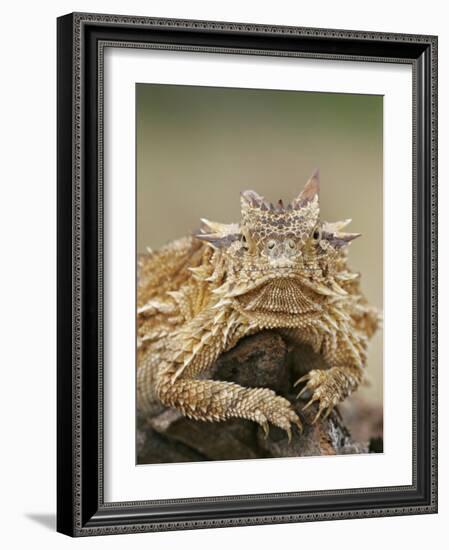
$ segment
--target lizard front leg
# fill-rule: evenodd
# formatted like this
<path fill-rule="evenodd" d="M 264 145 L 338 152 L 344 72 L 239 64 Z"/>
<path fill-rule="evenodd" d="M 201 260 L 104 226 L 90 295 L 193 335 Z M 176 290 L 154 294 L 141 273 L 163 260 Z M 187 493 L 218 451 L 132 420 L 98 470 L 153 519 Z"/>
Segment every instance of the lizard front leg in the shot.
<path fill-rule="evenodd" d="M 244 418 L 258 423 L 268 436 L 269 423 L 279 427 L 287 432 L 289 439 L 291 439 L 291 424 L 295 424 L 302 431 L 302 426 L 299 418 L 293 410 L 289 401 L 282 397 L 275 394 L 273 390 L 266 388 L 247 388 L 234 383 L 210 380 L 201 380 L 189 378 L 182 378 L 172 383 L 169 377 L 163 377 L 158 392 L 161 401 L 168 406 L 174 407 L 190 418 L 206 421 L 222 421 L 233 418 Z"/>
<path fill-rule="evenodd" d="M 304 341 L 311 344 L 314 349 L 323 356 L 329 366 L 327 370 L 314 369 L 297 380 L 294 385 L 306 382 L 305 386 L 299 393 L 297 397 L 301 396 L 307 391 L 312 393 L 310 401 L 305 405 L 304 409 L 308 408 L 313 402 L 318 401 L 318 410 L 313 422 L 317 421 L 324 412 L 324 419 L 331 413 L 334 407 L 356 390 L 364 378 L 364 366 L 366 362 L 366 349 L 367 339 L 364 334 L 351 325 L 342 325 L 326 332 L 314 331 L 313 338 L 309 338 Z"/>
<path fill-rule="evenodd" d="M 363 379 L 363 369 L 357 366 L 339 366 L 324 370 L 314 369 L 296 381 L 295 386 L 304 381 L 308 381 L 297 397 L 308 391 L 312 391 L 312 397 L 304 407 L 303 410 L 309 407 L 313 402 L 318 401 L 319 405 L 317 413 L 313 421 L 314 424 L 325 410 L 324 418 L 327 418 L 335 406 L 355 391 Z"/>
<path fill-rule="evenodd" d="M 195 331 L 193 326 L 176 336 L 169 347 L 172 359 L 166 354 L 165 363 L 159 370 L 156 383 L 156 392 L 161 402 L 167 406 L 173 407 L 189 418 L 206 421 L 222 421 L 232 418 L 244 418 L 260 424 L 267 436 L 270 423 L 286 431 L 290 440 L 292 423 L 302 430 L 301 421 L 292 408 L 291 403 L 268 388 L 247 388 L 232 382 L 217 381 L 208 379 L 198 379 L 197 377 L 208 370 L 220 353 L 234 346 L 239 339 L 252 332 L 246 323 L 241 323 L 232 315 L 227 318 L 223 315 L 224 321 L 219 325 L 208 326 L 207 320 L 203 318 L 200 324 L 195 320 Z"/>

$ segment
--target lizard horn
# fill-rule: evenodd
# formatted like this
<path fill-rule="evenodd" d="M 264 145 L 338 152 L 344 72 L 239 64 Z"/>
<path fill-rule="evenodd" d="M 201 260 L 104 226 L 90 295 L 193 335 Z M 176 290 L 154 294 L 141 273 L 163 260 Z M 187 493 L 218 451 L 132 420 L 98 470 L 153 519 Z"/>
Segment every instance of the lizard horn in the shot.
<path fill-rule="evenodd" d="M 244 202 L 251 207 L 260 207 L 263 202 L 264 202 L 264 198 L 261 196 L 256 192 L 252 190 L 246 190 L 241 192 L 241 196 L 242 202 Z"/>
<path fill-rule="evenodd" d="M 312 201 L 319 193 L 320 186 L 319 175 L 319 170 L 317 169 L 308 180 L 300 194 L 291 202 L 292 208 L 300 208 L 304 206 L 308 203 Z"/>

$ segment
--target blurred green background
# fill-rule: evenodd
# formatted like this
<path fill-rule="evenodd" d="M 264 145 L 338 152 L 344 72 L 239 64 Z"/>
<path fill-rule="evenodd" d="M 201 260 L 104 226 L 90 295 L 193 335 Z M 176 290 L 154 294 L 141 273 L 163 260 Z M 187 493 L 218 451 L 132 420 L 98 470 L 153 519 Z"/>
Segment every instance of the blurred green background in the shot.
<path fill-rule="evenodd" d="M 201 217 L 224 222 L 237 222 L 239 218 L 239 192 L 245 189 L 253 189 L 273 202 L 281 198 L 288 202 L 299 192 L 315 168 L 319 168 L 321 179 L 321 219 L 329 221 L 352 218 L 348 231 L 362 232 L 363 236 L 352 243 L 350 254 L 350 265 L 362 274 L 362 287 L 370 302 L 382 309 L 383 289 L 383 137 L 383 96 L 146 84 L 136 84 L 137 170 L 137 252 L 144 252 L 147 245 L 155 249 L 169 241 L 190 233 L 197 228 Z M 358 392 L 378 403 L 382 403 L 382 331 L 375 335 L 370 347 L 368 369 L 372 384 Z"/>

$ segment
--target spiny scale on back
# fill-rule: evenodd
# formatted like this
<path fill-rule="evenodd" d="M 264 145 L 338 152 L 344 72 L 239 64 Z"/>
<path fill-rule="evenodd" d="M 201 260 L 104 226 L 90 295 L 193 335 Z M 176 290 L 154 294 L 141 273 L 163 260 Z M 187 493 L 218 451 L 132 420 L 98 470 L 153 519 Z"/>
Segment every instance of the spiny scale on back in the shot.
<path fill-rule="evenodd" d="M 241 223 L 225 224 L 202 219 L 200 229 L 195 235 L 178 240 L 141 258 L 138 293 L 138 386 L 139 406 L 148 409 L 154 399 L 177 408 L 190 417 L 205 420 L 222 420 L 235 416 L 253 419 L 264 427 L 270 422 L 282 427 L 289 433 L 291 422 L 300 425 L 299 419 L 281 397 L 275 396 L 277 407 L 274 413 L 268 405 L 258 401 L 248 388 L 216 382 L 205 384 L 196 379 L 211 366 L 219 354 L 231 348 L 244 336 L 266 329 L 277 329 L 293 342 L 309 344 L 328 361 L 330 367 L 326 379 L 307 376 L 307 387 L 312 393 L 312 401 L 320 401 L 319 415 L 324 409 L 328 413 L 357 386 L 362 377 L 359 369 L 365 365 L 367 340 L 377 328 L 378 314 L 366 301 L 359 288 L 359 275 L 348 270 L 346 263 L 348 244 L 361 234 L 343 232 L 350 219 L 334 223 L 322 222 L 319 217 L 319 179 L 316 171 L 300 194 L 285 207 L 281 199 L 275 206 L 253 191 L 241 192 Z M 238 407 L 227 398 L 240 390 L 243 405 Z"/>

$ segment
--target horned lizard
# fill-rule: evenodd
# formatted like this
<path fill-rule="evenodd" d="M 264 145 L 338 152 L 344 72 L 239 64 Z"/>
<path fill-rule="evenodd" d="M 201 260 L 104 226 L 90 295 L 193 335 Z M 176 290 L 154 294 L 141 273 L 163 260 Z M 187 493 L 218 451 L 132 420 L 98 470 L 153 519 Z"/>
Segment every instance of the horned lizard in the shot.
<path fill-rule="evenodd" d="M 348 244 L 361 234 L 341 231 L 351 220 L 329 223 L 319 219 L 319 175 L 315 172 L 299 195 L 285 208 L 281 200 L 274 206 L 254 191 L 241 192 L 241 223 L 223 224 L 202 219 L 200 228 L 196 234 L 175 241 L 141 257 L 138 290 L 138 352 L 137 389 L 139 409 L 149 411 L 155 401 L 175 408 L 188 418 L 217 422 L 237 417 L 257 422 L 268 434 L 269 422 L 285 430 L 290 438 L 292 424 L 302 430 L 302 423 L 289 401 L 267 388 L 249 388 L 230 382 L 207 379 L 208 371 L 219 355 L 233 347 L 244 337 L 266 329 L 276 330 L 291 344 L 306 344 L 323 356 L 329 369 L 311 370 L 294 384 L 306 383 L 298 396 L 309 390 L 311 398 L 304 408 L 318 401 L 316 419 L 329 415 L 333 408 L 358 387 L 364 377 L 368 341 L 378 327 L 379 313 L 367 301 L 360 289 L 360 275 L 350 271 L 347 265 Z"/>

